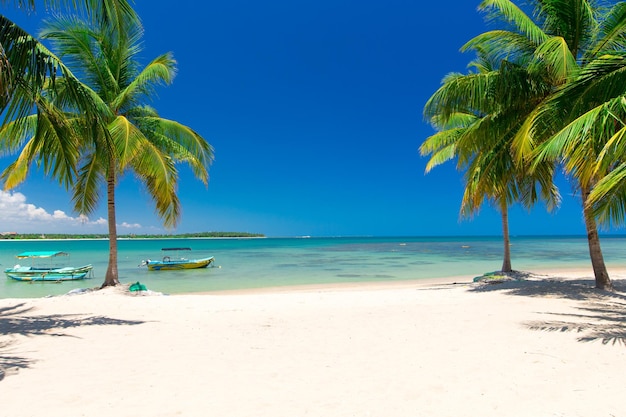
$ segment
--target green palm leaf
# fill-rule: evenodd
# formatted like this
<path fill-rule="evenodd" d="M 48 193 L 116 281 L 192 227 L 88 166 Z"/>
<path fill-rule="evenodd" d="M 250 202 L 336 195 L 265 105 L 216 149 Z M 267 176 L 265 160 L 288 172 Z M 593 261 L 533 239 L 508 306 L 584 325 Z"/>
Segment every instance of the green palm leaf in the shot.
<path fill-rule="evenodd" d="M 197 132 L 190 128 L 175 121 L 162 118 L 152 117 L 145 117 L 143 122 L 157 127 L 152 131 L 154 141 L 165 145 L 165 149 L 179 161 L 188 163 L 192 169 L 195 176 L 206 184 L 208 180 L 208 168 L 214 159 L 213 149 Z"/>
<path fill-rule="evenodd" d="M 493 30 L 478 35 L 462 46 L 461 51 L 465 52 L 473 50 L 490 57 L 495 62 L 499 62 L 504 60 L 513 61 L 523 59 L 529 59 L 533 54 L 537 45 L 527 37 L 521 34 L 509 31 L 501 30 Z"/>
<path fill-rule="evenodd" d="M 559 85 L 572 78 L 579 68 L 575 58 L 572 54 L 565 39 L 561 37 L 552 37 L 544 42 L 536 49 L 536 55 L 546 67 L 550 78 L 554 80 L 554 85 Z"/>
<path fill-rule="evenodd" d="M 626 48 L 626 2 L 620 0 L 607 12 L 600 26 L 597 44 L 592 47 L 586 55 L 586 61 L 592 60 L 600 56 L 608 53 L 612 53 L 616 51 L 624 51 Z"/>
<path fill-rule="evenodd" d="M 145 138 L 143 133 L 126 117 L 123 115 L 118 115 L 109 126 L 109 132 L 115 145 L 115 157 L 118 162 L 120 171 L 123 171 L 132 161 L 140 150 Z"/>
<path fill-rule="evenodd" d="M 490 19 L 503 19 L 516 27 L 519 32 L 525 36 L 532 42 L 537 45 L 541 44 L 547 37 L 544 31 L 516 5 L 512 1 L 506 0 L 484 0 L 479 6 L 479 10 L 487 12 Z"/>
<path fill-rule="evenodd" d="M 96 209 L 101 196 L 101 190 L 105 180 L 104 174 L 106 171 L 106 163 L 92 148 L 92 151 L 83 153 L 82 163 L 73 187 L 72 200 L 76 211 L 82 214 L 89 215 L 93 213 Z"/>
<path fill-rule="evenodd" d="M 171 53 L 167 53 L 158 57 L 145 67 L 120 93 L 111 103 L 112 109 L 120 109 L 126 106 L 132 106 L 138 97 L 152 96 L 155 86 L 162 84 L 166 85 L 171 83 L 176 73 L 176 63 Z"/>
<path fill-rule="evenodd" d="M 626 163 L 622 163 L 601 179 L 595 186 L 589 196 L 587 203 L 591 206 L 594 213 L 598 218 L 598 222 L 608 227 L 612 224 L 624 225 L 626 210 Z"/>

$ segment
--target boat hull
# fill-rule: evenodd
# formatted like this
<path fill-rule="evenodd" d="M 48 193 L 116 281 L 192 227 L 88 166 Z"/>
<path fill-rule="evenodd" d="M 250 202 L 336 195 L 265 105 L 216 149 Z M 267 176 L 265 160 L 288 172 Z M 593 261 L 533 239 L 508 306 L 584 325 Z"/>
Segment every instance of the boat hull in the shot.
<path fill-rule="evenodd" d="M 171 270 L 196 269 L 205 268 L 209 266 L 214 260 L 214 256 L 209 258 L 196 259 L 188 260 L 182 260 L 160 261 L 147 261 L 146 265 L 149 271 Z"/>
<path fill-rule="evenodd" d="M 69 267 L 59 268 L 45 268 L 23 267 L 5 269 L 5 274 L 11 279 L 19 281 L 64 281 L 85 279 L 92 270 L 92 265 L 86 265 L 78 268 Z"/>

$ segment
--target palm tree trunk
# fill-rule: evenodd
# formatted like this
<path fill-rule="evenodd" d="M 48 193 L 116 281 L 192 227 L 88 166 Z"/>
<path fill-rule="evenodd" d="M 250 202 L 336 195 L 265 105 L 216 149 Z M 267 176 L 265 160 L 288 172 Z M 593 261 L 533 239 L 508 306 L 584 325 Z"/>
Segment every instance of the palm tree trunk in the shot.
<path fill-rule="evenodd" d="M 595 219 L 591 209 L 587 203 L 589 195 L 591 191 L 591 187 L 582 187 L 583 209 L 584 219 L 587 233 L 590 257 L 595 278 L 596 288 L 611 291 L 614 289 L 606 268 L 604 261 Z"/>
<path fill-rule="evenodd" d="M 115 174 L 114 165 L 112 162 L 111 164 L 107 180 L 107 199 L 109 242 L 109 261 L 104 283 L 102 284 L 102 288 L 109 286 L 115 286 L 119 284 L 117 250 L 117 233 L 116 226 L 115 203 Z"/>
<path fill-rule="evenodd" d="M 500 203 L 500 207 L 502 222 L 503 238 L 504 252 L 503 257 L 502 272 L 512 272 L 511 262 L 510 243 L 509 229 L 508 214 L 508 206 L 505 201 L 501 200 Z"/>

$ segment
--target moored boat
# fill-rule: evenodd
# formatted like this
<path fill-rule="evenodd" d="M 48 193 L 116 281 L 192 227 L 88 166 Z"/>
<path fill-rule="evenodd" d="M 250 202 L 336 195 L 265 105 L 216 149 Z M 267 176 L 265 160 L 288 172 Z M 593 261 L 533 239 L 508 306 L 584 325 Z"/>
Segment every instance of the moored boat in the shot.
<path fill-rule="evenodd" d="M 77 280 L 84 279 L 91 276 L 93 268 L 91 264 L 85 265 L 79 267 L 65 266 L 57 266 L 53 265 L 55 259 L 62 257 L 69 256 L 68 252 L 54 251 L 34 251 L 29 252 L 24 252 L 16 256 L 18 260 L 30 260 L 30 266 L 23 266 L 18 264 L 13 267 L 3 270 L 9 278 L 20 281 L 58 281 Z"/>
<path fill-rule="evenodd" d="M 177 255 L 181 252 L 191 251 L 191 248 L 185 247 L 177 247 L 175 248 L 163 248 L 164 255 L 161 260 L 150 260 L 150 259 L 142 261 L 141 266 L 147 266 L 148 270 L 152 271 L 169 270 L 196 269 L 205 268 L 214 262 L 214 256 L 202 258 L 190 259 Z"/>

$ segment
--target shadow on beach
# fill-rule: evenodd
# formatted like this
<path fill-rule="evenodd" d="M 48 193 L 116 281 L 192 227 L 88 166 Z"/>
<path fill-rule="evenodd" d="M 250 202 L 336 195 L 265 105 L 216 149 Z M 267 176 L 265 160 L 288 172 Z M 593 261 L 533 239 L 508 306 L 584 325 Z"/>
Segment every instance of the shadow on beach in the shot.
<path fill-rule="evenodd" d="M 528 328 L 536 331 L 559 332 L 573 332 L 581 334 L 578 340 L 582 342 L 592 342 L 599 341 L 603 344 L 610 345 L 621 345 L 626 347 L 626 280 L 613 280 L 614 292 L 596 289 L 594 279 L 571 279 L 556 277 L 539 276 L 527 273 L 522 273 L 514 279 L 490 283 L 477 283 L 469 292 L 482 292 L 501 291 L 514 296 L 559 298 L 581 302 L 575 307 L 580 313 L 564 313 L 542 312 L 543 314 L 554 317 L 554 320 L 531 321 L 524 323 Z"/>
<path fill-rule="evenodd" d="M 0 308 L 0 381 L 7 375 L 29 367 L 34 361 L 18 355 L 14 354 L 14 345 L 16 340 L 10 337 L 18 335 L 30 337 L 37 336 L 76 337 L 61 331 L 61 330 L 85 326 L 136 325 L 144 323 L 144 321 L 122 320 L 101 316 L 86 316 L 68 314 L 46 315 L 26 315 L 32 312 L 33 308 L 25 307 L 25 302 L 11 306 Z"/>

